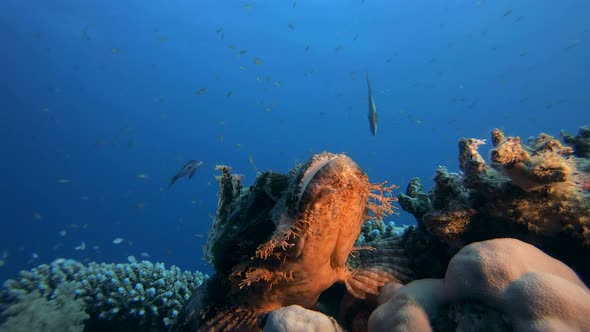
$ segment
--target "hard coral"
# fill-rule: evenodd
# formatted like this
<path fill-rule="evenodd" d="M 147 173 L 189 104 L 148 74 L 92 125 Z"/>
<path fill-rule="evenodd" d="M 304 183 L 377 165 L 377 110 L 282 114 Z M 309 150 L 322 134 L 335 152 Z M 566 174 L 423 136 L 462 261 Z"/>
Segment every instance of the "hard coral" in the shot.
<path fill-rule="evenodd" d="M 529 146 L 522 146 L 519 138 L 508 138 L 501 141 L 496 141 L 491 154 L 491 159 L 495 168 L 500 170 L 511 179 L 511 183 L 517 186 L 527 192 L 543 190 L 550 192 L 556 190 L 563 192 L 568 192 L 572 191 L 574 186 L 572 182 L 568 181 L 572 174 L 574 166 L 571 160 L 567 158 L 571 155 L 573 151 L 570 147 L 564 147 L 559 142 L 548 135 L 544 134 L 540 134 Z M 495 129 L 494 132 L 500 131 Z M 527 150 L 531 151 L 530 155 Z"/>
<path fill-rule="evenodd" d="M 54 295 L 49 299 L 42 294 L 38 289 L 24 295 L 20 301 L 13 303 L 1 314 L 8 318 L 0 327 L 0 332 L 82 332 L 84 329 L 84 321 L 89 318 L 89 314 L 85 312 L 86 306 L 82 298 L 77 297 L 75 290 L 77 286 L 75 283 L 66 282 L 59 285 L 56 290 Z"/>
<path fill-rule="evenodd" d="M 486 163 L 477 150 L 484 140 L 462 138 L 459 142 L 459 159 L 461 174 L 451 173 L 444 168 L 439 168 L 434 179 L 435 185 L 428 193 L 415 192 L 415 179 L 407 195 L 400 195 L 401 206 L 416 217 L 419 229 L 424 228 L 455 251 L 470 243 L 498 237 L 515 237 L 536 245 L 573 266 L 586 278 L 590 278 L 590 267 L 580 258 L 590 255 L 590 195 L 586 187 L 590 186 L 590 160 L 576 157 L 571 147 L 565 146 L 547 134 L 543 134 L 523 145 L 519 137 L 507 137 L 498 128 L 491 133 L 494 147 L 491 153 L 491 164 Z M 428 200 L 423 199 L 428 194 Z"/>
<path fill-rule="evenodd" d="M 561 132 L 561 136 L 564 142 L 569 145 L 573 147 L 574 153 L 577 157 L 584 158 L 590 158 L 590 125 L 586 125 L 579 129 L 579 133 L 575 136 L 570 135 L 564 131 Z"/>
<path fill-rule="evenodd" d="M 513 328 L 518 331 L 545 330 L 561 330 L 564 326 L 571 330 L 582 330 L 590 325 L 590 291 L 573 271 L 563 263 L 547 255 L 533 246 L 515 239 L 505 238 L 475 243 L 464 248 L 450 261 L 445 278 L 445 291 L 450 301 L 455 302 L 471 300 L 479 301 L 504 313 L 511 318 Z"/>
<path fill-rule="evenodd" d="M 199 273 L 183 272 L 174 266 L 168 269 L 161 263 L 153 264 L 146 261 L 127 264 L 101 264 L 92 262 L 87 265 L 71 260 L 58 259 L 50 264 L 43 264 L 29 271 L 21 271 L 19 278 L 6 281 L 0 295 L 2 304 L 14 305 L 30 300 L 30 293 L 39 292 L 42 298 L 51 301 L 63 292 L 59 291 L 66 285 L 74 287 L 72 291 L 77 302 L 84 304 L 84 310 L 90 315 L 86 325 L 86 331 L 103 330 L 119 331 L 123 330 L 148 331 L 170 327 L 185 303 L 189 301 L 190 295 L 206 279 L 206 275 Z"/>
<path fill-rule="evenodd" d="M 400 288 L 389 289 L 389 285 L 385 287 L 379 299 L 384 303 L 374 311 L 369 320 L 369 331 L 421 331 L 444 330 L 473 331 L 478 330 L 499 331 L 506 330 L 511 326 L 516 331 L 581 331 L 590 326 L 590 291 L 570 268 L 534 247 L 517 239 L 503 238 L 470 244 L 459 251 L 450 262 L 444 279 L 422 279 L 414 281 Z"/>
<path fill-rule="evenodd" d="M 262 316 L 259 320 L 259 327 L 261 327 L 263 332 L 342 332 L 342 329 L 334 318 L 327 316 L 316 311 L 306 309 L 298 305 L 290 305 L 292 306 L 282 307 Z"/>
<path fill-rule="evenodd" d="M 369 318 L 369 331 L 417 331 L 424 332 L 433 331 L 430 321 L 434 317 L 440 315 L 442 311 L 441 308 L 448 302 L 447 297 L 444 291 L 444 282 L 440 279 L 421 279 L 412 282 L 400 288 L 393 292 L 393 296 L 378 307 Z"/>

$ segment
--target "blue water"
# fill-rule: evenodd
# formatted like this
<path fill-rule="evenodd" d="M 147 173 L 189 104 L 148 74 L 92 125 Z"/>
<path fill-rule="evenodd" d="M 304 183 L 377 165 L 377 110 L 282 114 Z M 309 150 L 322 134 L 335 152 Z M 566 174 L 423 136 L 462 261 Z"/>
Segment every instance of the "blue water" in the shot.
<path fill-rule="evenodd" d="M 590 121 L 590 60 L 589 2 L 585 1 L 411 1 L 371 0 L 277 1 L 144 1 L 4 0 L 0 2 L 0 237 L 0 281 L 13 276 L 19 271 L 62 257 L 84 261 L 125 262 L 130 254 L 140 260 L 144 251 L 151 260 L 211 272 L 202 259 L 202 248 L 218 201 L 213 166 L 227 163 L 250 184 L 259 170 L 287 171 L 296 164 L 323 150 L 349 153 L 375 182 L 386 180 L 404 187 L 410 178 L 420 176 L 428 189 L 438 164 L 457 171 L 457 140 L 462 136 L 487 138 L 492 128 L 501 127 L 507 134 L 527 137 L 543 131 L 557 136 L 562 128 L 572 133 Z M 380 120 L 377 137 L 370 136 L 365 71 L 370 75 Z M 192 180 L 182 179 L 168 190 L 167 181 L 191 158 L 206 162 Z M 404 214 L 390 218 L 400 224 L 413 224 L 411 216 Z M 111 243 L 117 236 L 126 239 L 120 244 Z M 85 250 L 75 250 L 84 240 Z"/>

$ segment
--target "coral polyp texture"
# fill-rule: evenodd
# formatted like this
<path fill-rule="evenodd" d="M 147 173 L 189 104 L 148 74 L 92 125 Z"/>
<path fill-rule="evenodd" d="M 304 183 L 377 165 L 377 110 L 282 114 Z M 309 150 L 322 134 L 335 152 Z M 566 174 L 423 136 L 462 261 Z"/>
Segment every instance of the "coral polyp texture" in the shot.
<path fill-rule="evenodd" d="M 21 271 L 19 278 L 6 281 L 0 294 L 1 302 L 9 307 L 3 313 L 8 317 L 7 324 L 12 320 L 30 321 L 31 317 L 21 314 L 17 316 L 12 309 L 23 303 L 50 303 L 44 307 L 49 308 L 58 299 L 63 299 L 63 288 L 67 288 L 69 306 L 61 306 L 65 308 L 76 308 L 79 315 L 85 315 L 85 331 L 103 330 L 108 329 L 114 331 L 130 330 L 139 331 L 163 330 L 170 327 L 180 311 L 189 300 L 192 293 L 203 283 L 207 276 L 200 273 L 184 272 L 174 266 L 168 269 L 161 263 L 154 264 L 146 261 L 127 264 L 107 264 L 91 263 L 87 265 L 71 260 L 58 259 L 50 264 L 43 264 L 29 271 Z"/>
<path fill-rule="evenodd" d="M 380 220 L 393 209 L 391 191 L 394 187 L 385 183 L 375 184 L 369 182 L 367 176 L 354 161 L 342 154 L 323 153 L 315 155 L 307 162 L 295 168 L 288 174 L 265 172 L 258 176 L 253 186 L 243 189 L 239 176 L 231 175 L 229 167 L 218 165 L 220 190 L 218 209 L 206 246 L 206 256 L 216 269 L 216 273 L 197 293 L 185 311 L 176 328 L 183 331 L 208 330 L 222 331 L 245 330 L 258 330 L 257 319 L 262 314 L 288 305 L 298 305 L 304 308 L 315 308 L 320 294 L 335 283 L 344 283 L 349 293 L 361 300 L 378 294 L 379 287 L 391 281 L 404 283 L 410 280 L 411 271 L 407 267 L 407 261 L 398 238 L 375 243 L 371 247 L 355 248 L 354 244 L 360 234 L 362 225 L 369 220 Z"/>
<path fill-rule="evenodd" d="M 572 266 L 586 281 L 590 280 L 590 265 L 586 264 L 590 253 L 590 169 L 586 150 L 590 140 L 587 127 L 574 137 L 562 133 L 568 146 L 547 134 L 541 134 L 525 143 L 518 137 L 506 137 L 502 131 L 495 129 L 492 133 L 491 141 L 493 145 L 489 163 L 479 154 L 478 147 L 484 144 L 486 140 L 462 138 L 459 142 L 459 167 L 462 173 L 452 173 L 442 166 L 436 170 L 434 187 L 427 193 L 422 191 L 419 179 L 412 179 L 406 193 L 399 196 L 401 207 L 414 215 L 418 223 L 418 231 L 422 231 L 426 237 L 431 236 L 445 244 L 451 254 L 470 243 L 500 237 L 510 237 L 517 238 L 532 244 Z"/>
<path fill-rule="evenodd" d="M 384 291 L 379 299 L 381 303 L 369 318 L 369 331 L 509 331 L 586 331 L 590 325 L 590 291 L 573 271 L 563 263 L 547 255 L 532 245 L 510 238 L 500 238 L 471 244 L 463 248 L 451 259 L 444 278 L 416 280 L 402 287 L 395 287 L 390 291 Z"/>

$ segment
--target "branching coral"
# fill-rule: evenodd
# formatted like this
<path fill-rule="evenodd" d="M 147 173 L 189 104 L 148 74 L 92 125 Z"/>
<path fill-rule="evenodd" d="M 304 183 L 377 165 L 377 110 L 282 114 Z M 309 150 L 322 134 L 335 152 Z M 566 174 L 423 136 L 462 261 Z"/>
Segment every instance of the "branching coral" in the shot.
<path fill-rule="evenodd" d="M 104 264 L 92 263 L 84 265 L 75 261 L 59 259 L 48 265 L 41 265 L 29 271 L 21 271 L 20 278 L 6 281 L 0 296 L 7 303 L 20 303 L 29 299 L 32 292 L 39 292 L 42 297 L 50 301 L 62 293 L 61 288 L 66 284 L 76 288 L 73 291 L 77 299 L 81 299 L 85 305 L 85 309 L 90 315 L 91 325 L 107 327 L 114 330 L 118 326 L 122 329 L 126 328 L 137 330 L 169 327 L 177 316 L 184 304 L 188 302 L 193 291 L 202 283 L 206 276 L 200 273 L 181 272 L 177 267 L 166 269 L 163 263 L 153 264 L 147 261 L 128 264 Z"/>
<path fill-rule="evenodd" d="M 6 322 L 0 326 L 0 332 L 80 332 L 84 330 L 84 321 L 91 317 L 85 312 L 86 306 L 83 300 L 75 292 L 78 285 L 72 282 L 65 282 L 58 285 L 51 297 L 46 297 L 37 289 L 23 295 L 18 302 L 14 302 L 7 307 L 2 314 L 7 318 Z"/>

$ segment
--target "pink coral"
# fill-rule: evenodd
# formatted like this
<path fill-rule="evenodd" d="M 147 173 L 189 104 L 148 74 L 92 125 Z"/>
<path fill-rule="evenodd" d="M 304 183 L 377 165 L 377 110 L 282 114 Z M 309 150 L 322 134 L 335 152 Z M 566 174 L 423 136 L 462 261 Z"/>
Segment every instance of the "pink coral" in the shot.
<path fill-rule="evenodd" d="M 510 238 L 503 238 L 474 243 L 461 249 L 450 261 L 445 276 L 445 287 L 451 301 L 469 300 L 479 300 L 494 307 L 501 307 L 507 304 L 504 298 L 504 292 L 510 284 L 529 272 L 541 272 L 555 275 L 581 287 L 585 287 L 574 271 L 563 263 L 547 255 L 532 245 Z"/>
<path fill-rule="evenodd" d="M 388 293 L 393 294 L 391 298 L 378 307 L 372 314 L 369 319 L 369 331 L 409 331 L 424 332 L 433 331 L 430 322 L 430 318 L 437 315 L 443 305 L 448 302 L 444 289 L 444 283 L 442 279 L 421 279 L 412 282 L 400 288 L 396 289 L 397 287 L 390 284 L 386 288 Z"/>
<path fill-rule="evenodd" d="M 434 318 L 444 316 L 445 305 L 472 302 L 481 303 L 499 312 L 503 313 L 515 331 L 581 331 L 590 327 L 590 291 L 578 277 L 574 271 L 561 262 L 547 255 L 532 245 L 510 238 L 503 238 L 474 243 L 463 248 L 451 259 L 444 279 L 425 279 L 414 281 L 396 291 L 387 290 L 389 299 L 375 310 L 369 320 L 369 331 L 432 331 L 431 323 Z"/>

